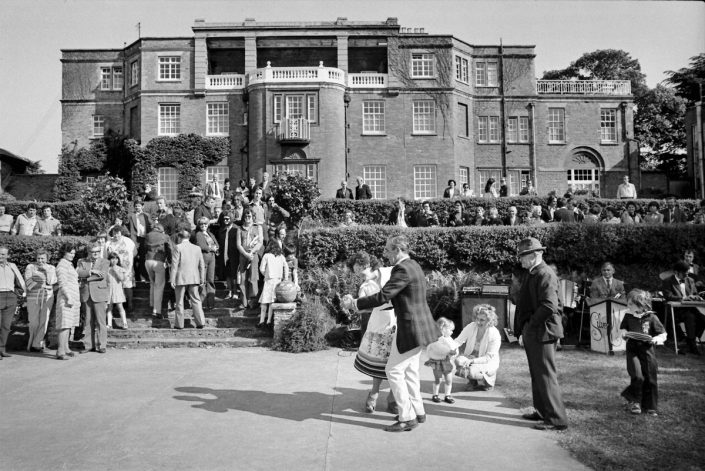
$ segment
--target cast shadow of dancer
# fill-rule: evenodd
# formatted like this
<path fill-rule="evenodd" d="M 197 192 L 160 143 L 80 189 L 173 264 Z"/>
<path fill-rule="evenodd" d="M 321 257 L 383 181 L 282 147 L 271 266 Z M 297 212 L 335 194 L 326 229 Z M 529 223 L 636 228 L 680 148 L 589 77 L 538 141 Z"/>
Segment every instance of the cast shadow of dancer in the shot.
<path fill-rule="evenodd" d="M 336 387 L 333 394 L 305 391 L 298 391 L 291 393 L 276 393 L 254 390 L 216 389 L 201 387 L 187 386 L 174 388 L 181 394 L 173 397 L 178 400 L 195 403 L 191 407 L 217 413 L 225 413 L 231 410 L 236 410 L 261 415 L 301 422 L 308 419 L 380 429 L 394 420 L 394 416 L 381 410 L 368 415 L 361 408 L 361 390 Z M 523 421 L 517 413 L 492 412 L 478 409 L 459 407 L 460 401 L 452 406 L 438 405 L 425 401 L 426 412 L 431 416 L 455 418 L 473 421 L 525 427 L 532 424 Z M 474 398 L 467 397 L 468 401 L 486 401 L 493 400 L 500 402 L 499 406 L 513 409 L 506 398 Z"/>

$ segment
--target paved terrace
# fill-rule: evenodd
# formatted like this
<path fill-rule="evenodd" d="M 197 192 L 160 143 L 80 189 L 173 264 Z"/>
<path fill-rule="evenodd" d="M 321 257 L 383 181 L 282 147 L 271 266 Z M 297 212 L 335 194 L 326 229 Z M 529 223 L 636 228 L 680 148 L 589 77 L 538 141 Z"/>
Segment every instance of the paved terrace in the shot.
<path fill-rule="evenodd" d="M 464 392 L 461 383 L 456 384 L 456 405 L 430 403 L 432 372 L 427 366 L 421 369 L 428 421 L 410 432 L 392 434 L 382 431 L 394 418 L 382 410 L 369 415 L 361 411 L 371 381 L 353 368 L 354 353 L 337 349 L 297 355 L 256 348 L 242 348 L 122 350 L 109 349 L 107 354 L 85 353 L 69 361 L 56 361 L 47 356 L 17 352 L 0 362 L 0 468 L 4 470 L 272 470 L 342 470 L 511 469 L 586 470 L 556 443 L 556 432 L 538 432 L 519 416 L 519 411 L 502 396 L 500 389 L 489 392 Z"/>

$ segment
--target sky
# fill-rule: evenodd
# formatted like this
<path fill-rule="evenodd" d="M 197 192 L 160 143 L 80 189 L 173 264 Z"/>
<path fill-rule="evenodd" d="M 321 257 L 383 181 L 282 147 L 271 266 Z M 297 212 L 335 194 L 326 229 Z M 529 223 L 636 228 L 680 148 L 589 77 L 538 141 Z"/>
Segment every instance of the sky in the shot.
<path fill-rule="evenodd" d="M 450 34 L 470 44 L 536 45 L 536 74 L 540 77 L 543 71 L 566 67 L 584 53 L 606 48 L 623 49 L 639 60 L 649 86 L 654 86 L 666 78 L 665 71 L 687 67 L 690 57 L 705 51 L 705 1 L 589 1 L 557 0 L 551 1 L 395 0 L 104 0 L 0 0 L 0 148 L 41 163 L 47 174 L 56 172 L 61 143 L 61 49 L 120 48 L 138 39 L 137 22 L 141 25 L 141 37 L 179 36 L 191 38 L 194 19 L 202 18 L 209 22 L 242 22 L 247 17 L 260 21 L 332 21 L 341 16 L 353 21 L 382 21 L 396 16 L 401 27 L 423 27 L 430 34 Z"/>

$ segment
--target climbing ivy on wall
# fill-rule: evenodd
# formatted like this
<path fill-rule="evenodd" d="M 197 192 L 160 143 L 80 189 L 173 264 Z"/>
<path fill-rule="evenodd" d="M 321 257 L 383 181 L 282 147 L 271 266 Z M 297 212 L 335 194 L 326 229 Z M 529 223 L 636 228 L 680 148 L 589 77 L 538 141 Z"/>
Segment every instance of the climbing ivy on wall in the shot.
<path fill-rule="evenodd" d="M 231 142 L 229 137 L 205 137 L 195 134 L 183 134 L 173 137 L 158 137 L 150 141 L 143 149 L 133 140 L 125 140 L 125 145 L 132 157 L 133 162 L 132 183 L 132 194 L 138 193 L 148 184 L 156 186 L 159 167 L 174 167 L 178 172 L 178 199 L 186 198 L 193 188 L 201 186 L 201 176 L 206 167 L 215 164 L 230 156 Z"/>

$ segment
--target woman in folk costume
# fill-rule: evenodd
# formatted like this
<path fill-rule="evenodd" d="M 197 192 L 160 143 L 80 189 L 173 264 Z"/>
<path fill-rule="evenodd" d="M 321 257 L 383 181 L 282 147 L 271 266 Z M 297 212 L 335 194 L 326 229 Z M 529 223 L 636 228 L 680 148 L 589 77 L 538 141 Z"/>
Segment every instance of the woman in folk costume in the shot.
<path fill-rule="evenodd" d="M 391 345 L 396 327 L 396 318 L 391 303 L 387 303 L 367 312 L 361 311 L 361 325 L 363 333 L 362 340 L 354 364 L 356 369 L 372 378 L 372 388 L 367 397 L 365 405 L 366 412 L 370 413 L 374 412 L 382 381 L 386 379 L 385 367 L 391 350 Z M 362 251 L 355 254 L 348 262 L 355 273 L 362 275 L 365 279 L 359 289 L 358 296 L 362 297 L 371 295 L 379 292 L 391 275 L 391 267 L 380 267 L 379 260 Z M 387 411 L 397 414 L 396 402 L 390 389 L 387 399 Z"/>

